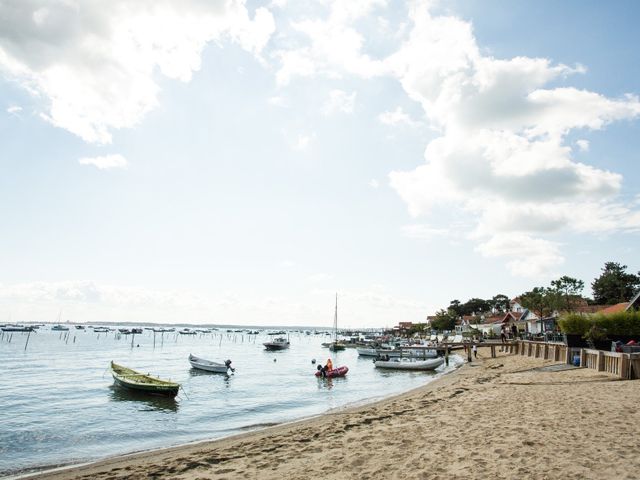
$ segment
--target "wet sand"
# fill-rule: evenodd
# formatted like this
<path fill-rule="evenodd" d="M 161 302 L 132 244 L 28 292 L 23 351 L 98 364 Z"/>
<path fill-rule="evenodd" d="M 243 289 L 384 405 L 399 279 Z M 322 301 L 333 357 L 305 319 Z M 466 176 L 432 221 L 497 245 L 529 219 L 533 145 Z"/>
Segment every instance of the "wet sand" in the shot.
<path fill-rule="evenodd" d="M 546 371 L 538 369 L 553 362 L 511 355 L 490 359 L 488 349 L 480 348 L 478 360 L 426 386 L 405 394 L 362 407 L 333 411 L 320 417 L 248 433 L 225 439 L 113 458 L 56 472 L 43 473 L 29 478 L 114 480 L 139 478 L 200 480 L 209 479 L 456 479 L 529 479 L 604 478 L 631 479 L 640 477 L 640 436 L 636 434 L 640 421 L 640 381 L 618 381 L 614 376 L 585 369 Z"/>

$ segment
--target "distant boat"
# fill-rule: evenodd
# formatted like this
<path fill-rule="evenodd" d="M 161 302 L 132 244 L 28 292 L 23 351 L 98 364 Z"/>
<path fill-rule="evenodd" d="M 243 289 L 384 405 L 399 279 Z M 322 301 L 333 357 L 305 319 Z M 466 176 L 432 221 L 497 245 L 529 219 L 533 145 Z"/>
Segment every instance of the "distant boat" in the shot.
<path fill-rule="evenodd" d="M 221 373 L 226 374 L 228 370 L 235 371 L 235 369 L 231 367 L 231 360 L 227 360 L 223 363 L 214 362 L 200 358 L 190 354 L 189 357 L 189 361 L 192 367 L 198 369 L 216 373 Z"/>
<path fill-rule="evenodd" d="M 195 335 L 198 333 L 194 330 L 192 330 L 188 328 L 185 328 L 181 330 L 180 329 L 179 334 L 184 335 Z"/>
<path fill-rule="evenodd" d="M 173 382 L 160 379 L 147 374 L 143 374 L 123 366 L 116 364 L 112 361 L 110 367 L 115 384 L 122 387 L 150 394 L 174 397 L 176 396 L 180 387 L 180 384 Z"/>
<path fill-rule="evenodd" d="M 35 327 L 31 326 L 13 325 L 7 325 L 0 327 L 0 331 L 1 330 L 5 332 L 30 332 L 35 330 Z"/>
<path fill-rule="evenodd" d="M 443 364 L 445 360 L 441 357 L 438 358 L 425 360 L 419 360 L 407 358 L 394 358 L 386 360 L 379 359 L 375 360 L 375 367 L 378 368 L 400 370 L 425 371 L 434 370 Z"/>
<path fill-rule="evenodd" d="M 288 349 L 290 345 L 289 339 L 283 337 L 279 337 L 267 342 L 263 343 L 267 351 L 268 350 L 281 350 Z"/>
<path fill-rule="evenodd" d="M 54 331 L 68 331 L 69 329 L 69 327 L 59 324 L 51 327 L 51 330 Z"/>
<path fill-rule="evenodd" d="M 125 328 L 122 328 L 118 329 L 118 332 L 124 335 L 128 335 L 132 333 L 130 329 Z"/>
<path fill-rule="evenodd" d="M 389 349 L 373 348 L 359 347 L 356 349 L 359 356 L 377 357 L 382 356 L 387 356 L 393 358 L 397 358 L 402 356 L 407 357 L 430 358 L 435 358 L 438 356 L 436 350 L 407 350 L 403 351 L 399 349 L 395 349 L 391 350 Z"/>
<path fill-rule="evenodd" d="M 105 333 L 110 331 L 109 328 L 105 327 L 96 327 L 92 330 L 96 333 Z"/>
<path fill-rule="evenodd" d="M 81 325 L 77 325 L 76 324 L 75 329 L 80 330 L 84 330 L 85 328 L 85 326 Z"/>
<path fill-rule="evenodd" d="M 337 326 L 337 292 L 336 295 L 335 307 L 334 320 L 334 339 L 329 346 L 329 350 L 332 351 L 338 351 L 345 350 L 345 345 L 337 340 L 337 331 L 338 333 Z"/>

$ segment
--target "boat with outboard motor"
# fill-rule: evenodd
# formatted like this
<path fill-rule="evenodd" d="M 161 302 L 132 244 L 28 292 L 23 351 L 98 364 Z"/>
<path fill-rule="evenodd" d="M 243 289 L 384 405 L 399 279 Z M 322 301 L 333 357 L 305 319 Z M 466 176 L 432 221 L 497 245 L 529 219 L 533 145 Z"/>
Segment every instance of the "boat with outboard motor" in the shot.
<path fill-rule="evenodd" d="M 347 366 L 341 366 L 327 371 L 323 374 L 321 366 L 318 366 L 318 370 L 314 373 L 316 377 L 332 378 L 343 377 L 347 374 L 349 370 Z"/>
<path fill-rule="evenodd" d="M 231 368 L 231 360 L 227 360 L 223 363 L 216 362 L 207 360 L 190 354 L 189 357 L 189 361 L 192 367 L 197 369 L 215 373 L 227 374 L 228 370 L 235 371 L 235 368 Z"/>

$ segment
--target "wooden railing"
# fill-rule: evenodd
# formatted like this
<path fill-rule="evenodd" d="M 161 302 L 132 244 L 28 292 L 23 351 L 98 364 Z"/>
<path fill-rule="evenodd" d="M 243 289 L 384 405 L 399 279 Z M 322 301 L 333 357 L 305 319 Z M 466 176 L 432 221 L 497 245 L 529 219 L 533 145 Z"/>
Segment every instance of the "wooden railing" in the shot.
<path fill-rule="evenodd" d="M 640 378 L 640 353 L 633 353 L 611 352 L 589 349 L 573 349 L 564 344 L 527 341 L 517 341 L 503 344 L 496 344 L 509 353 L 569 364 L 573 363 L 573 353 L 579 353 L 581 367 L 592 369 L 614 375 L 622 379 L 633 379 Z M 495 345 L 491 345 L 492 351 L 492 356 L 495 356 Z"/>

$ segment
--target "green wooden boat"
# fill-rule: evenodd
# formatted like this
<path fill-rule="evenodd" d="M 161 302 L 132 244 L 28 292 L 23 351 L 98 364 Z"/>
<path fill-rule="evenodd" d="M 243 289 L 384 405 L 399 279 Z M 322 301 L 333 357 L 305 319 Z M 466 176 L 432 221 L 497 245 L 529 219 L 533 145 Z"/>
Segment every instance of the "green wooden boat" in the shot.
<path fill-rule="evenodd" d="M 160 395 L 172 397 L 176 396 L 180 387 L 180 384 L 164 380 L 145 374 L 140 373 L 136 371 L 117 364 L 111 361 L 111 371 L 116 385 L 129 389 L 156 395 Z"/>

